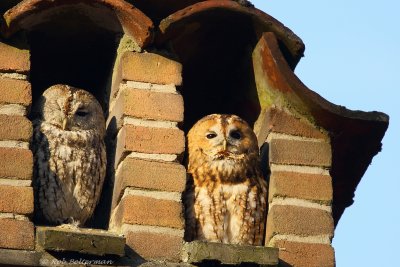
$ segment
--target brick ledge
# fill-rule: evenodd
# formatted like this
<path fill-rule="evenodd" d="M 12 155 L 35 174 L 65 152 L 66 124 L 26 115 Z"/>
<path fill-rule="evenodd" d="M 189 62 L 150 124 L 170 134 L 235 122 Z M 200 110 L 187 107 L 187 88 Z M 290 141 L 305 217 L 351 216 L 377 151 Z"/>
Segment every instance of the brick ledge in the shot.
<path fill-rule="evenodd" d="M 278 258 L 278 248 L 257 246 L 241 245 L 236 245 L 216 243 L 209 242 L 193 241 L 194 242 L 185 243 L 182 250 L 182 258 L 183 262 L 192 263 L 200 263 L 206 261 L 217 261 L 223 264 L 230 264 L 253 263 L 265 266 L 278 266 L 279 259 Z"/>

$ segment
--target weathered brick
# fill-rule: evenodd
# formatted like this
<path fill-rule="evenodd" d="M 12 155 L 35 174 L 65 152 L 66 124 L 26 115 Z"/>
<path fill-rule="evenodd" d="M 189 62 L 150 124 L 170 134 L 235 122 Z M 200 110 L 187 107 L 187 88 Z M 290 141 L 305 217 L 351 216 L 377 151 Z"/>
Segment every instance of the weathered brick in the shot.
<path fill-rule="evenodd" d="M 30 69 L 30 55 L 28 50 L 23 50 L 0 42 L 0 72 L 9 72 L 28 73 Z"/>
<path fill-rule="evenodd" d="M 320 235 L 329 235 L 333 236 L 334 224 L 331 214 L 323 210 L 296 206 L 282 205 L 275 205 L 269 210 L 268 214 L 266 236 L 266 244 L 275 234 L 290 234 L 303 236 Z"/>
<path fill-rule="evenodd" d="M 284 111 L 280 110 L 276 108 L 272 108 L 261 113 L 259 128 L 261 128 L 256 132 L 259 132 L 259 141 L 263 143 L 270 132 L 282 133 L 292 135 L 326 140 L 329 138 L 328 135 L 318 128 L 307 121 L 298 118 Z"/>
<path fill-rule="evenodd" d="M 335 259 L 334 250 L 331 245 L 318 244 L 314 244 L 302 243 L 280 240 L 276 242 L 276 246 L 280 248 L 279 254 L 280 260 L 279 266 L 286 267 L 294 266 L 299 267 L 335 267 Z"/>
<path fill-rule="evenodd" d="M 32 179 L 33 160 L 33 156 L 31 150 L 27 149 L 16 148 L 12 148 L 0 147 L 0 178 L 23 179 L 27 180 Z"/>
<path fill-rule="evenodd" d="M 0 114 L 0 140 L 10 140 L 25 141 L 29 141 L 32 135 L 32 125 L 31 121 L 26 118 L 27 117 L 19 116 L 6 115 Z"/>
<path fill-rule="evenodd" d="M 178 236 L 160 233 L 144 232 L 128 232 L 126 236 L 126 242 L 127 246 L 131 248 L 134 252 L 138 254 L 142 257 L 148 260 L 152 259 L 155 260 L 159 260 L 176 262 L 180 261 L 180 255 L 181 249 L 183 245 L 183 238 Z"/>
<path fill-rule="evenodd" d="M 270 141 L 269 152 L 269 158 L 271 163 L 282 164 L 306 165 L 311 166 L 316 166 L 331 167 L 331 160 L 332 156 L 331 147 L 329 143 L 323 142 L 303 140 L 274 139 L 273 139 Z"/>
<path fill-rule="evenodd" d="M 125 115 L 139 118 L 155 120 L 162 120 L 178 122 L 183 121 L 183 98 L 180 94 L 153 92 L 155 91 L 140 89 L 126 89 L 120 94 L 112 111 L 110 117 L 115 116 L 118 121 Z"/>
<path fill-rule="evenodd" d="M 186 171 L 185 167 L 177 163 L 171 162 L 172 163 L 154 161 L 131 158 L 125 158 L 121 165 L 119 170 L 116 175 L 113 197 L 113 206 L 115 206 L 126 187 L 131 187 L 157 190 L 173 192 L 181 192 L 185 189 L 186 177 Z"/>
<path fill-rule="evenodd" d="M 158 128 L 148 127 L 129 125 L 125 125 L 119 132 L 116 153 L 116 164 L 118 164 L 121 157 L 125 152 L 133 151 L 142 153 L 163 154 L 180 154 L 184 152 L 185 146 L 184 132 L 176 128 Z"/>
<path fill-rule="evenodd" d="M 116 225 L 129 224 L 147 225 L 169 227 L 180 229 L 183 229 L 183 216 L 182 218 L 183 207 L 182 203 L 171 200 L 157 199 L 150 197 L 144 196 L 128 195 L 123 198 L 117 208 L 114 218 Z"/>
<path fill-rule="evenodd" d="M 0 185 L 0 212 L 12 213 L 19 214 L 32 214 L 34 208 L 33 187 L 8 186 Z"/>
<path fill-rule="evenodd" d="M 0 247 L 3 248 L 17 249 L 21 249 L 34 250 L 34 226 L 32 222 L 28 221 L 24 221 L 12 219 L 0 219 Z"/>
<path fill-rule="evenodd" d="M 7 78 L 0 78 L 0 103 L 5 104 L 20 104 L 26 106 L 31 105 L 32 98 L 31 91 L 31 85 L 29 82 L 22 80 L 18 80 Z"/>
<path fill-rule="evenodd" d="M 121 76 L 122 80 L 126 80 L 159 84 L 169 84 L 182 85 L 182 65 L 178 62 L 167 58 L 157 54 L 149 53 L 141 53 L 131 52 L 127 51 L 129 52 L 125 52 L 121 59 L 120 65 L 121 71 Z"/>
<path fill-rule="evenodd" d="M 330 204 L 332 200 L 333 194 L 332 183 L 332 179 L 329 175 L 311 174 L 300 173 L 292 172 L 272 172 L 270 177 L 269 194 L 269 201 L 271 202 L 273 197 L 286 197 L 304 199 L 326 204 Z"/>

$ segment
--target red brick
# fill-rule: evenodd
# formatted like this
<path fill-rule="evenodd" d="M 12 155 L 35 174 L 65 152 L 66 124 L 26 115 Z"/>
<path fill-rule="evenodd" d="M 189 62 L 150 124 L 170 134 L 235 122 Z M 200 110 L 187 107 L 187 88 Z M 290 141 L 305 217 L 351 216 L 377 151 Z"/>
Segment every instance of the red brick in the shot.
<path fill-rule="evenodd" d="M 302 243 L 279 240 L 277 241 L 275 246 L 280 248 L 279 254 L 280 260 L 279 266 L 285 267 L 289 267 L 293 266 L 298 267 L 335 267 L 335 259 L 334 250 L 331 245 Z"/>
<path fill-rule="evenodd" d="M 121 59 L 121 76 L 122 80 L 126 80 L 150 83 L 159 84 L 169 84 L 182 85 L 182 66 L 180 63 L 157 54 L 149 53 L 143 53 L 129 52 L 129 51 L 124 53 Z"/>
<path fill-rule="evenodd" d="M 184 110 L 183 103 L 183 97 L 179 94 L 155 92 L 143 89 L 126 89 L 120 94 L 118 99 L 110 116 L 115 116 L 118 121 L 123 117 L 123 115 L 146 119 L 157 120 L 162 120 L 178 122 L 183 121 L 183 114 Z"/>
<path fill-rule="evenodd" d="M 292 135 L 313 138 L 326 140 L 330 137 L 322 130 L 313 125 L 304 119 L 297 118 L 297 117 L 279 109 L 275 108 L 272 108 L 264 112 L 261 113 L 260 121 L 261 121 L 259 133 L 259 140 L 262 144 L 270 132 L 282 133 Z"/>
<path fill-rule="evenodd" d="M 333 192 L 332 185 L 332 179 L 329 175 L 311 174 L 300 173 L 292 172 L 272 172 L 270 177 L 269 194 L 269 201 L 271 202 L 273 197 L 286 197 L 304 199 L 326 204 L 331 204 Z"/>
<path fill-rule="evenodd" d="M 138 254 L 145 259 L 150 260 L 159 260 L 176 262 L 180 261 L 180 254 L 183 243 L 182 237 L 171 235 L 158 233 L 146 232 L 128 232 L 126 236 L 126 242 L 127 246 L 131 248 L 134 252 Z"/>
<path fill-rule="evenodd" d="M 303 140 L 272 139 L 269 146 L 270 151 L 269 157 L 271 163 L 281 164 L 285 164 L 304 165 L 313 166 L 330 167 L 332 154 L 331 147 L 329 143 L 323 142 Z"/>
<path fill-rule="evenodd" d="M 8 186 L 0 185 L 0 212 L 12 213 L 19 214 L 24 214 L 28 215 L 33 213 L 34 206 L 33 189 L 32 187 Z"/>
<path fill-rule="evenodd" d="M 22 179 L 27 180 L 33 179 L 32 178 L 33 160 L 33 156 L 31 151 L 27 149 L 15 148 L 10 148 L 0 147 L 0 178 Z"/>
<path fill-rule="evenodd" d="M 31 89 L 31 85 L 29 82 L 22 80 L 18 80 L 7 78 L 0 78 L 0 103 L 9 104 L 20 104 L 26 106 L 31 105 L 32 100 Z"/>
<path fill-rule="evenodd" d="M 160 199 L 149 197 L 132 195 L 128 195 L 123 198 L 117 208 L 114 218 L 116 225 L 129 224 L 147 225 L 156 226 L 170 227 L 179 229 L 183 229 L 183 216 L 182 218 L 183 207 L 182 203 L 176 201 Z"/>
<path fill-rule="evenodd" d="M 34 226 L 32 222 L 28 221 L 23 221 L 11 219 L 0 219 L 0 248 L 19 249 L 34 250 Z"/>
<path fill-rule="evenodd" d="M 116 152 L 116 164 L 118 164 L 121 157 L 124 153 L 131 151 L 155 154 L 180 154 L 184 152 L 185 148 L 185 139 L 183 131 L 173 128 L 157 128 L 129 125 L 125 125 L 120 131 L 118 138 Z"/>
<path fill-rule="evenodd" d="M 30 55 L 28 50 L 23 50 L 0 42 L 0 72 L 11 72 L 24 73 L 28 73 L 30 69 Z"/>
<path fill-rule="evenodd" d="M 117 205 L 117 203 L 125 188 L 131 187 L 174 192 L 181 192 L 185 189 L 186 177 L 186 171 L 185 167 L 177 163 L 171 163 L 129 158 L 125 158 L 116 176 L 113 197 L 113 206 Z"/>
<path fill-rule="evenodd" d="M 4 115 L 0 114 L 0 140 L 10 140 L 25 141 L 29 141 L 32 135 L 32 123 L 26 117 L 20 116 Z"/>
<path fill-rule="evenodd" d="M 317 235 L 328 235 L 333 236 L 334 226 L 333 220 L 331 214 L 323 210 L 285 205 L 275 205 L 268 211 L 266 238 L 267 244 L 275 234 L 288 234 L 304 236 Z"/>

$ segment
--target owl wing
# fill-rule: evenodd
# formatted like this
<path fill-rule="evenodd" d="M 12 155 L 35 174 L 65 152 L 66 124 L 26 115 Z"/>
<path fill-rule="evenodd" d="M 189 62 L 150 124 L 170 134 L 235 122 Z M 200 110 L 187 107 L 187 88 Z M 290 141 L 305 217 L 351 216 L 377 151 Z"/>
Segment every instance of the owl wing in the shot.
<path fill-rule="evenodd" d="M 240 233 L 241 238 L 243 243 L 254 245 L 262 245 L 264 237 L 264 231 L 266 222 L 267 202 L 267 184 L 262 176 L 257 178 L 258 182 L 253 185 L 249 186 L 249 190 L 246 199 L 246 207 L 243 215 L 245 219 L 242 227 Z"/>

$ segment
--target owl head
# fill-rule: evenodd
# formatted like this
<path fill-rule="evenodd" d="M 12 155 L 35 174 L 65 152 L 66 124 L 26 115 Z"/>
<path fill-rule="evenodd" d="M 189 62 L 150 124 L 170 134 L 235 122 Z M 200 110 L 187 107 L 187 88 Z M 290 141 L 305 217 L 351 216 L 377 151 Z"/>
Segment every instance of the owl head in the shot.
<path fill-rule="evenodd" d="M 33 109 L 34 113 L 39 114 L 41 120 L 66 131 L 96 130 L 101 136 L 105 136 L 105 121 L 102 108 L 96 98 L 91 94 L 85 90 L 72 87 L 71 86 L 58 84 L 50 87 L 45 91 Z"/>
<path fill-rule="evenodd" d="M 200 161 L 206 162 L 209 164 L 218 164 L 223 163 L 224 168 L 229 168 L 229 165 L 234 165 L 238 163 L 252 159 L 258 159 L 259 149 L 257 143 L 257 139 L 251 127 L 242 119 L 235 115 L 213 114 L 205 117 L 198 121 L 191 129 L 188 134 L 189 163 L 189 167 L 195 165 Z"/>

